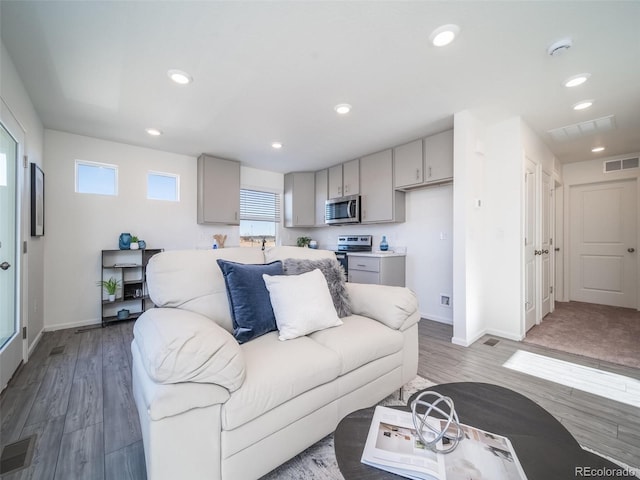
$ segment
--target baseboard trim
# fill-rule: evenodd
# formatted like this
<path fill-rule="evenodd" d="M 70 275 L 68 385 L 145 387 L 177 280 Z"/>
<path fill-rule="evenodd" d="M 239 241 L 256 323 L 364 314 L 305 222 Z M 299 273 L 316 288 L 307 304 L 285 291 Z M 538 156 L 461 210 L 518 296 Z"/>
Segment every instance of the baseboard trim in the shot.
<path fill-rule="evenodd" d="M 444 317 L 437 315 L 419 312 L 421 317 L 427 320 L 431 320 L 436 322 L 451 325 L 453 325 L 453 320 L 450 318 Z"/>
<path fill-rule="evenodd" d="M 33 353 L 33 352 L 38 345 L 42 338 L 43 334 L 45 330 L 43 327 L 36 336 L 36 337 L 32 343 L 32 344 L 28 346 L 28 348 L 27 355 L 30 359 Z"/>
<path fill-rule="evenodd" d="M 489 335 L 497 336 L 503 338 L 515 341 L 521 341 L 526 337 L 523 335 L 515 335 L 509 332 L 503 331 L 502 330 L 488 329 L 485 333 Z"/>
<path fill-rule="evenodd" d="M 486 330 L 482 330 L 482 331 L 478 333 L 470 339 L 468 339 L 457 337 L 453 337 L 451 341 L 454 344 L 466 347 L 470 346 L 485 335 L 487 332 Z"/>
<path fill-rule="evenodd" d="M 74 328 L 88 326 L 97 325 L 101 324 L 101 320 L 97 319 L 90 319 L 86 320 L 77 322 L 71 322 L 60 324 L 45 326 L 44 331 L 48 332 L 53 331 L 71 328 Z"/>

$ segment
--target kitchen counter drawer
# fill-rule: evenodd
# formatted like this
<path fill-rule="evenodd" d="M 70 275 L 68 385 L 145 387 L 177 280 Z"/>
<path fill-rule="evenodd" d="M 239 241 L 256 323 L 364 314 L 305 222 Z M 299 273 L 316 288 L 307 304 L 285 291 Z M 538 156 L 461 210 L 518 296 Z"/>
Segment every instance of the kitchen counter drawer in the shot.
<path fill-rule="evenodd" d="M 354 256 L 348 255 L 349 266 L 349 270 L 360 270 L 374 272 L 379 272 L 380 268 L 380 263 L 379 258 L 366 257 L 358 256 Z"/>

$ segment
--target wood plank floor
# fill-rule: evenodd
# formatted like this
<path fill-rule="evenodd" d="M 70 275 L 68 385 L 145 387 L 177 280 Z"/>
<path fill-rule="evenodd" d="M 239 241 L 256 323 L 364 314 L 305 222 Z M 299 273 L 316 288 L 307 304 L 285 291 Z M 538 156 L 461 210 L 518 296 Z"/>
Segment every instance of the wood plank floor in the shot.
<path fill-rule="evenodd" d="M 77 334 L 72 330 L 63 330 L 44 334 L 30 361 L 20 369 L 0 398 L 0 444 L 5 445 L 35 433 L 36 443 L 30 467 L 1 476 L 3 480 L 28 479 L 80 480 L 127 479 L 143 480 L 146 476 L 141 434 L 131 388 L 131 359 L 129 347 L 132 337 L 133 322 L 122 322 L 103 329 L 96 329 Z M 536 401 L 559 419 L 582 444 L 633 466 L 640 467 L 640 409 L 632 407 L 503 368 L 502 364 L 518 349 L 526 350 L 640 379 L 640 370 L 622 367 L 526 344 L 502 339 L 493 347 L 484 344 L 484 338 L 467 348 L 451 344 L 452 327 L 423 319 L 420 323 L 420 345 L 419 374 L 435 382 L 477 381 L 499 384 L 517 391 Z M 51 355 L 52 348 L 64 346 L 64 353 Z"/>

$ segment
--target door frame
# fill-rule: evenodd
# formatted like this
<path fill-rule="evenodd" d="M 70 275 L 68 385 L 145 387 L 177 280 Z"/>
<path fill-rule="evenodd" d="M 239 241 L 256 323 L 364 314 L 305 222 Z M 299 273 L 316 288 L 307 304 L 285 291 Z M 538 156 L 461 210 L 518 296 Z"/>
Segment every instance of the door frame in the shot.
<path fill-rule="evenodd" d="M 25 207 L 27 201 L 26 196 L 28 191 L 26 186 L 27 177 L 25 173 L 28 169 L 24 166 L 27 162 L 25 152 L 26 130 L 1 96 L 0 98 L 0 120 L 4 127 L 17 142 L 16 177 L 16 218 L 16 280 L 15 305 L 18 329 L 17 334 L 21 340 L 22 362 L 27 363 L 29 353 L 28 339 L 23 336 L 23 328 L 27 326 L 25 312 L 28 312 L 27 301 L 27 280 L 26 276 L 27 266 L 27 255 L 25 255 L 26 239 L 25 229 L 29 222 L 25 221 L 27 209 Z M 0 385 L 0 390 L 5 386 Z"/>

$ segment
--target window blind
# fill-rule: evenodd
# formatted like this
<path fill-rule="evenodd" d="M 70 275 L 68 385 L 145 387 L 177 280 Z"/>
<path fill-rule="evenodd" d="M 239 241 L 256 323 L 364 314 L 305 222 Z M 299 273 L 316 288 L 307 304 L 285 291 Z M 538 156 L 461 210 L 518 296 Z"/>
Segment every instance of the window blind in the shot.
<path fill-rule="evenodd" d="M 281 215 L 280 200 L 280 196 L 278 193 L 258 191 L 254 190 L 240 189 L 240 220 L 263 221 L 280 222 Z"/>

